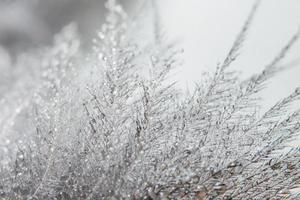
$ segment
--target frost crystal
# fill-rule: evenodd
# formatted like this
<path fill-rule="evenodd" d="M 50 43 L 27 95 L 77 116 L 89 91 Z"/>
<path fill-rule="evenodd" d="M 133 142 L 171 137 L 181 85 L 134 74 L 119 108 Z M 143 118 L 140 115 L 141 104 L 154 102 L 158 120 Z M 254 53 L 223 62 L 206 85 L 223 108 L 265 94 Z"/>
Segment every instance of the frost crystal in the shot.
<path fill-rule="evenodd" d="M 153 12 L 153 34 L 146 42 L 139 37 L 142 31 L 135 29 L 140 20 L 133 21 L 114 0 L 109 0 L 106 5 L 109 12 L 105 23 L 93 41 L 94 47 L 87 60 L 79 48 L 79 42 L 74 25 L 67 26 L 55 39 L 53 47 L 20 59 L 11 76 L 19 77 L 18 66 L 25 65 L 28 72 L 22 74 L 16 83 L 12 84 L 13 90 L 5 92 L 1 97 L 0 136 L 4 142 L 0 142 L 0 199 L 54 199 L 58 200 L 79 199 L 162 199 L 235 200 L 266 199 L 300 199 L 299 195 L 291 190 L 299 185 L 300 177 L 299 150 L 286 150 L 286 143 L 298 135 L 300 127 L 300 110 L 289 113 L 289 106 L 300 99 L 299 87 L 293 93 L 276 104 L 262 115 L 258 115 L 259 93 L 267 81 L 282 69 L 278 65 L 298 38 L 299 33 L 295 34 L 274 60 L 261 73 L 241 82 L 236 72 L 230 70 L 230 64 L 236 60 L 257 7 L 257 3 L 253 8 L 243 28 L 225 59 L 211 76 L 206 74 L 204 81 L 198 84 L 192 93 L 183 97 L 185 92 L 178 90 L 175 85 L 168 80 L 171 70 L 179 64 L 181 51 L 174 44 L 167 41 L 162 31 L 157 11 Z"/>

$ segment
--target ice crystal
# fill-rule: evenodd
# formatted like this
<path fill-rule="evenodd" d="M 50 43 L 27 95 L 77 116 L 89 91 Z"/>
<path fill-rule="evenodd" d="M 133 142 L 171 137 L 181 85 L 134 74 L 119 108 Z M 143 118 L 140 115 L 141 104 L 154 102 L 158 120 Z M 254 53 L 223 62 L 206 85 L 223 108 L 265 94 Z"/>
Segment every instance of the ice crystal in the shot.
<path fill-rule="evenodd" d="M 238 199 L 296 199 L 300 197 L 291 190 L 299 185 L 300 178 L 299 151 L 292 149 L 286 150 L 286 143 L 298 135 L 300 127 L 300 111 L 289 112 L 289 105 L 300 99 L 299 87 L 290 95 L 273 106 L 262 115 L 258 115 L 259 95 L 267 80 L 283 69 L 278 65 L 298 38 L 299 33 L 295 34 L 269 65 L 260 73 L 247 80 L 240 80 L 237 73 L 229 68 L 237 57 L 257 8 L 257 3 L 253 8 L 241 31 L 224 61 L 217 68 L 214 74 L 205 76 L 205 81 L 199 83 L 191 94 L 187 95 L 168 80 L 171 70 L 179 64 L 182 51 L 166 39 L 161 27 L 156 5 L 152 3 L 153 35 L 145 41 L 140 41 L 137 18 L 128 16 L 121 6 L 113 0 L 109 0 L 106 5 L 109 12 L 105 22 L 94 40 L 94 45 L 86 60 L 80 50 L 76 27 L 72 25 L 68 26 L 56 37 L 52 48 L 45 49 L 39 53 L 33 52 L 21 59 L 17 65 L 28 65 L 28 71 L 13 85 L 13 89 L 1 97 L 0 137 L 5 139 L 1 142 L 0 195 L 2 199 L 160 199 L 196 199 L 200 200 L 217 199 L 229 200 Z M 10 75 L 18 77 L 17 70 Z"/>

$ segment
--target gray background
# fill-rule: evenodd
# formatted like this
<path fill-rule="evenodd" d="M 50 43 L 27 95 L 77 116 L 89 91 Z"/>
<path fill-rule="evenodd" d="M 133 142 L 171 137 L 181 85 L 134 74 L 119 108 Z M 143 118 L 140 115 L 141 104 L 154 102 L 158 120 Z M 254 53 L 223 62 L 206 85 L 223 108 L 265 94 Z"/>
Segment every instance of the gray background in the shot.
<path fill-rule="evenodd" d="M 167 31 L 173 37 L 179 39 L 185 50 L 185 66 L 177 70 L 177 76 L 180 80 L 181 87 L 193 87 L 193 82 L 199 80 L 203 70 L 213 70 L 218 62 L 222 61 L 246 18 L 252 6 L 255 1 L 251 0 L 168 0 L 162 0 L 160 7 L 161 11 Z M 245 78 L 262 70 L 264 66 L 270 62 L 280 49 L 298 29 L 300 26 L 300 0 L 263 0 L 255 17 L 240 56 L 232 67 L 242 72 L 241 77 Z M 270 106 L 281 98 L 290 94 L 295 88 L 300 86 L 300 65 L 292 64 L 293 67 L 278 75 L 270 81 L 269 86 L 266 90 L 262 92 L 264 109 Z M 284 61 L 284 65 L 300 59 L 300 40 L 294 47 Z"/>

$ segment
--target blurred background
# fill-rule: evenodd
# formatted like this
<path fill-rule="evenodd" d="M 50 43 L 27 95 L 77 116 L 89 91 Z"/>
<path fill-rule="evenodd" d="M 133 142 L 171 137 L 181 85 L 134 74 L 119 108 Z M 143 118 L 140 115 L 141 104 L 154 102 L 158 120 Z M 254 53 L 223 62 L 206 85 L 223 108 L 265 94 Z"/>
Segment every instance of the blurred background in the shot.
<path fill-rule="evenodd" d="M 205 70 L 211 71 L 215 68 L 218 62 L 222 62 L 230 48 L 236 36 L 239 32 L 255 0 L 228 0 L 224 1 L 214 0 L 165 0 L 159 1 L 162 15 L 167 31 L 172 37 L 177 37 L 185 49 L 184 58 L 185 66 L 177 70 L 177 78 L 181 79 L 180 84 L 182 88 L 193 87 L 193 83 L 201 78 L 201 72 Z M 267 65 L 300 27 L 300 0 L 262 0 L 260 5 L 238 59 L 231 67 L 241 72 L 241 77 L 246 78 L 261 71 L 265 65 Z M 293 92 L 295 88 L 300 86 L 300 41 L 296 43 L 282 63 L 290 68 L 272 79 L 265 91 L 262 92 L 263 100 L 263 109 L 266 109 L 277 101 Z"/>
<path fill-rule="evenodd" d="M 184 88 L 192 88 L 195 81 L 200 79 L 202 71 L 206 70 L 211 71 L 216 67 L 217 63 L 222 61 L 246 18 L 255 0 L 228 0 L 224 1 L 216 0 L 158 0 L 158 4 L 165 31 L 170 38 L 179 41 L 179 45 L 185 49 L 184 58 L 184 66 L 176 70 L 175 78 L 179 80 L 178 86 Z M 47 45 L 52 41 L 53 35 L 59 32 L 63 27 L 71 22 L 77 22 L 83 42 L 83 47 L 89 46 L 96 31 L 101 25 L 105 16 L 104 0 L 0 0 L 0 53 L 1 57 L 0 68 L 12 62 L 17 55 L 30 49 Z M 280 49 L 298 29 L 300 24 L 300 0 L 263 0 L 258 10 L 239 59 L 234 64 L 233 68 L 242 72 L 241 77 L 247 77 L 261 70 L 277 53 Z M 285 60 L 285 64 L 293 66 L 291 68 L 273 79 L 268 88 L 263 94 L 266 107 L 292 92 L 296 86 L 300 86 L 300 65 L 297 64 L 300 57 L 300 43 L 298 42 Z M 119 0 L 127 10 L 135 6 L 136 0 Z"/>
<path fill-rule="evenodd" d="M 30 48 L 42 46 L 51 42 L 53 35 L 57 33 L 65 26 L 72 22 L 76 22 L 78 26 L 83 39 L 90 38 L 92 37 L 96 29 L 100 26 L 103 21 L 104 15 L 104 0 L 23 0 L 10 1 L 6 0 L 0 0 L 0 44 L 12 55 L 14 55 Z"/>

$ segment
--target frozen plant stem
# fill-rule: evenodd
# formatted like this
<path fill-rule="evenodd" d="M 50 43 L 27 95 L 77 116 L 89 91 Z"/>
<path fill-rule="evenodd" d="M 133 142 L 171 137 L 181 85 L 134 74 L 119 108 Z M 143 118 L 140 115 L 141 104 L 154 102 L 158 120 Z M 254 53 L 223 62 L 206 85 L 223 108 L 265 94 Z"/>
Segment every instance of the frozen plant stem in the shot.
<path fill-rule="evenodd" d="M 130 199 L 164 200 L 171 199 L 222 200 L 299 199 L 299 194 L 292 191 L 300 183 L 300 154 L 296 149 L 287 149 L 288 142 L 298 136 L 300 128 L 300 110 L 293 111 L 290 105 L 299 103 L 300 88 L 296 89 L 292 94 L 280 101 L 259 117 L 258 113 L 260 102 L 259 95 L 266 85 L 266 81 L 285 68 L 279 65 L 299 38 L 299 32 L 295 33 L 279 53 L 262 72 L 246 80 L 240 80 L 238 73 L 230 69 L 230 65 L 236 60 L 259 5 L 259 0 L 255 3 L 227 56 L 213 74 L 202 77 L 203 81 L 199 82 L 192 93 L 183 97 L 185 92 L 176 88 L 176 83 L 170 83 L 169 78 L 172 70 L 180 64 L 180 52 L 174 43 L 168 41 L 163 32 L 158 10 L 158 1 L 143 1 L 143 10 L 131 18 L 115 0 L 109 0 L 106 4 L 108 11 L 106 21 L 93 40 L 94 46 L 87 56 L 79 49 L 79 40 L 74 25 L 67 26 L 55 39 L 53 46 L 39 54 L 29 53 L 29 61 L 21 63 L 23 68 L 29 69 L 14 87 L 15 91 L 4 95 L 4 102 L 13 101 L 18 94 L 21 100 L 26 100 L 26 104 L 16 112 L 19 102 L 10 103 L 7 116 L 13 116 L 8 124 L 0 117 L 0 132 L 6 132 L 7 140 L 0 152 L 0 199 L 53 199 L 57 200 Z M 148 25 L 146 30 L 139 28 L 143 24 Z M 147 32 L 152 29 L 152 35 Z"/>

